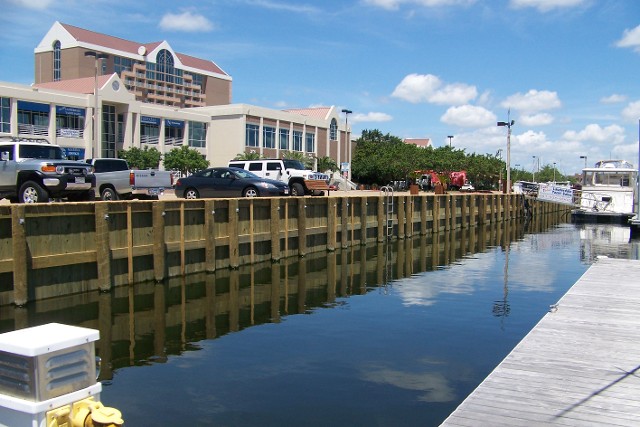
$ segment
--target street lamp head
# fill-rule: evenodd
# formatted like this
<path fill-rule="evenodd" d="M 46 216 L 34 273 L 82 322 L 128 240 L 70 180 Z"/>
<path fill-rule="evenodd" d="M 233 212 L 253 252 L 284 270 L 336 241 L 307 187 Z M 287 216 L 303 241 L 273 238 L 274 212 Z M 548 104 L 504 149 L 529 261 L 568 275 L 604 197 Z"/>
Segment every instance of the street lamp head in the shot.
<path fill-rule="evenodd" d="M 515 120 L 511 120 L 510 125 L 511 126 L 513 126 L 515 124 Z"/>

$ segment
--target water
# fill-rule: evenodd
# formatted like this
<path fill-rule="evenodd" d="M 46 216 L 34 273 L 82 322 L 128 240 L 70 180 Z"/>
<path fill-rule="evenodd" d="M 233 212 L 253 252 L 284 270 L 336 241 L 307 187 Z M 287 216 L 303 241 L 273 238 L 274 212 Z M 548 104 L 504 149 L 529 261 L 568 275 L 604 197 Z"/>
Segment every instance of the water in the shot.
<path fill-rule="evenodd" d="M 248 268 L 172 279 L 162 284 L 145 283 L 104 294 L 94 293 L 40 302 L 23 309 L 4 307 L 0 311 L 0 327 L 2 331 L 54 321 L 99 329 L 102 337 L 95 347 L 104 361 L 102 403 L 122 410 L 126 425 L 307 426 L 438 426 L 540 320 L 599 255 L 638 259 L 639 242 L 629 241 L 628 227 L 561 224 L 541 233 L 527 234 L 520 228 L 511 243 L 494 230 L 454 233 L 450 235 L 417 238 L 393 244 L 356 248 Z"/>

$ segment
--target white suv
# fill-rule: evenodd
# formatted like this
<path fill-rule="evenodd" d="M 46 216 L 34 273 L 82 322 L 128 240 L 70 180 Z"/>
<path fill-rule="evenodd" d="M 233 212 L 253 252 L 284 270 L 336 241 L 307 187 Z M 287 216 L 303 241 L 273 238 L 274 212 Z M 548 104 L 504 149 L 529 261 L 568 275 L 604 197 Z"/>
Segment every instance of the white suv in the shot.
<path fill-rule="evenodd" d="M 261 177 L 280 181 L 288 184 L 290 188 L 292 196 L 302 196 L 306 194 L 321 194 L 325 191 L 329 191 L 329 175 L 306 169 L 301 161 L 290 159 L 259 159 L 257 160 L 232 160 L 228 162 L 228 166 L 247 170 Z"/>

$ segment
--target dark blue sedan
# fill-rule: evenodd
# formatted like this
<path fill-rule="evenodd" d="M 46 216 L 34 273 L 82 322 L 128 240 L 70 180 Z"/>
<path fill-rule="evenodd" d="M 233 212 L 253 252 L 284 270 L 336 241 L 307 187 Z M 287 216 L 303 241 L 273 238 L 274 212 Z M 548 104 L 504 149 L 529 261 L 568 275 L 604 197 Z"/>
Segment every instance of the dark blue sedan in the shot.
<path fill-rule="evenodd" d="M 276 180 L 264 179 L 250 172 L 239 168 L 217 167 L 203 170 L 183 178 L 179 178 L 175 185 L 175 193 L 177 197 L 189 199 L 223 197 L 247 197 L 270 196 L 289 196 L 289 188 L 287 184 Z"/>

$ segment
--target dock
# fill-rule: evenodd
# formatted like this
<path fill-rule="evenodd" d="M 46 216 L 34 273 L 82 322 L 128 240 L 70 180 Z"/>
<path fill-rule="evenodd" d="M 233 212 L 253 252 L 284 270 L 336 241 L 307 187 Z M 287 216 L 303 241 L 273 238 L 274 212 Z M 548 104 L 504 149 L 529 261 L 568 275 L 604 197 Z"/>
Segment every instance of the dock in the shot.
<path fill-rule="evenodd" d="M 640 261 L 621 259 L 599 258 L 531 331 L 497 367 L 460 405 L 441 425 L 446 427 L 459 426 L 640 426 Z"/>

